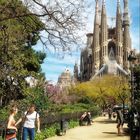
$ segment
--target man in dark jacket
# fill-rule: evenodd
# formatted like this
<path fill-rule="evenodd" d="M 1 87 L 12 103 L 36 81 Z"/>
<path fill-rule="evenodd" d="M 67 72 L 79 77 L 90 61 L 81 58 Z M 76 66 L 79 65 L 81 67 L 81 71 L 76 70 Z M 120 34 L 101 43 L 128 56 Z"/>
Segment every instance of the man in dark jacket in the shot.
<path fill-rule="evenodd" d="M 116 111 L 117 115 L 117 123 L 118 135 L 122 134 L 123 130 L 123 125 L 124 121 L 123 120 L 123 115 L 122 110 L 118 110 Z"/>

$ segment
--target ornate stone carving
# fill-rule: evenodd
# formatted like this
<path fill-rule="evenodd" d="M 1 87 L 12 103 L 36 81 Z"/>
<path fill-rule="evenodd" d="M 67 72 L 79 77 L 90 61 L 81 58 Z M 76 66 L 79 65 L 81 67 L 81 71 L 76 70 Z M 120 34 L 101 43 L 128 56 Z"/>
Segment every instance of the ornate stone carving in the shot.
<path fill-rule="evenodd" d="M 122 57 L 118 56 L 117 59 L 118 64 L 121 64 L 121 66 L 123 62 Z"/>

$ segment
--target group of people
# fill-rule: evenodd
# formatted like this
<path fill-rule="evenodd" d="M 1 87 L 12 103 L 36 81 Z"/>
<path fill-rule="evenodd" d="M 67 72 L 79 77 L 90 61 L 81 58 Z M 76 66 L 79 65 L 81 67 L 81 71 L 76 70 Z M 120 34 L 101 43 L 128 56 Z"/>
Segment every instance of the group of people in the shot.
<path fill-rule="evenodd" d="M 85 121 L 87 124 L 87 125 L 91 125 L 92 120 L 91 117 L 91 113 L 89 112 L 84 112 L 81 116 L 79 120 L 79 125 L 82 126 Z"/>
<path fill-rule="evenodd" d="M 15 115 L 17 114 L 18 110 L 19 109 L 15 106 L 11 107 L 10 112 L 10 114 L 7 121 L 6 134 L 6 140 L 17 140 L 16 135 L 18 130 L 17 128 L 19 123 L 22 123 L 22 140 L 27 140 L 29 135 L 29 139 L 32 140 L 36 139 L 35 138 L 35 122 L 37 125 L 37 131 L 39 134 L 40 130 L 40 122 L 39 115 L 35 110 L 36 108 L 34 104 L 33 104 L 26 110 L 28 111 L 25 111 L 22 117 L 17 121 L 15 119 Z M 9 130 L 14 130 L 15 132 L 11 134 Z"/>

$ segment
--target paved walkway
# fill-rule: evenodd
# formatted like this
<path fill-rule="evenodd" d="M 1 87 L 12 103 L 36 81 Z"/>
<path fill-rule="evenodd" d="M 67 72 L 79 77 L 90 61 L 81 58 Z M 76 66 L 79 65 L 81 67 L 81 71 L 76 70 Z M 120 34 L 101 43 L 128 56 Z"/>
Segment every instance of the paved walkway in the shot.
<path fill-rule="evenodd" d="M 99 117 L 95 119 L 93 124 L 90 126 L 81 126 L 81 127 L 79 126 L 75 128 L 68 130 L 67 131 L 67 132 L 65 136 L 57 136 L 50 138 L 46 139 L 49 140 L 129 140 L 129 136 L 126 136 L 126 134 L 121 135 L 123 136 L 118 136 L 117 133 L 116 123 L 113 121 L 108 120 L 108 118 L 106 117 Z M 127 128 L 125 124 L 124 127 L 125 128 Z"/>

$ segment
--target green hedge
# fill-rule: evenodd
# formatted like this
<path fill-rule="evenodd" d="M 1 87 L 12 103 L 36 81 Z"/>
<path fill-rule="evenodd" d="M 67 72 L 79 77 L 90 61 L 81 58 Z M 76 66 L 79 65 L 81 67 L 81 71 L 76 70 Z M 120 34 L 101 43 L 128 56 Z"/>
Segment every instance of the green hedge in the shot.
<path fill-rule="evenodd" d="M 60 127 L 58 123 L 54 123 L 56 124 L 52 124 L 51 126 L 46 126 L 46 128 L 45 129 L 40 132 L 42 133 L 37 133 L 35 139 L 36 140 L 43 140 L 47 138 L 52 137 L 56 135 L 56 130 L 59 129 L 60 129 Z M 68 123 L 68 128 L 71 129 L 69 128 L 73 128 L 79 125 L 79 122 L 72 120 Z"/>
<path fill-rule="evenodd" d="M 60 105 L 54 104 L 50 105 L 48 111 L 53 112 L 57 113 L 55 112 L 62 113 L 70 113 L 79 112 L 89 111 L 93 110 L 91 111 L 95 110 L 96 113 L 100 111 L 99 107 L 98 107 L 94 104 L 88 104 L 80 103 L 77 103 L 73 104 L 66 104 Z"/>

